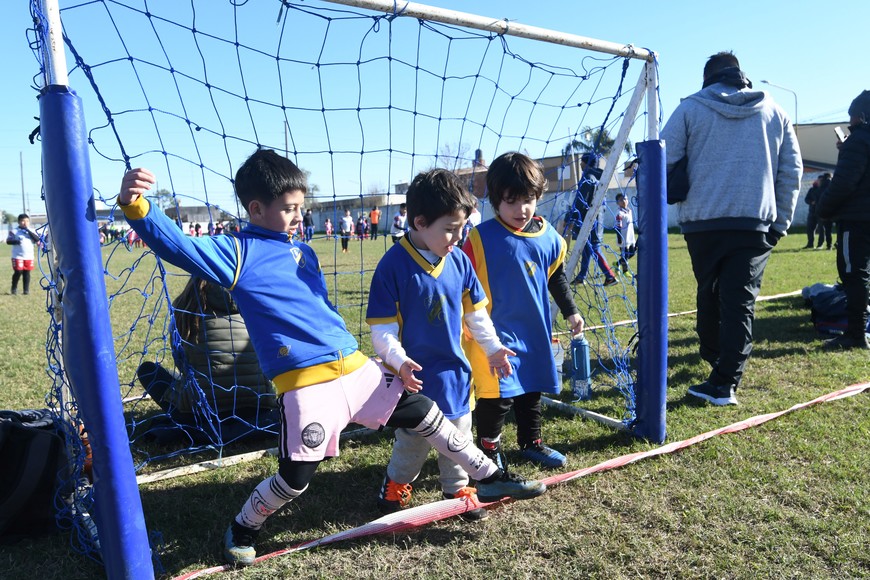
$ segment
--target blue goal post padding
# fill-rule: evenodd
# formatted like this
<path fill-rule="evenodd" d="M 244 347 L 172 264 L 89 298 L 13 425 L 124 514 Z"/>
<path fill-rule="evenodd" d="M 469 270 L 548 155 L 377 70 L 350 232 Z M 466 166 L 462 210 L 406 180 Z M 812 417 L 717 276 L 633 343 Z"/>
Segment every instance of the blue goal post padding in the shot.
<path fill-rule="evenodd" d="M 661 444 L 666 439 L 666 400 L 668 332 L 668 263 L 665 143 L 660 140 L 638 142 L 636 149 L 638 160 L 637 178 L 638 204 L 643 210 L 638 217 L 638 227 L 641 239 L 638 245 L 638 330 L 639 336 L 637 360 L 638 368 L 638 382 L 635 389 L 636 397 L 636 421 L 633 431 L 636 436 Z"/>
<path fill-rule="evenodd" d="M 142 507 L 126 429 L 115 357 L 95 211 L 86 129 L 81 100 L 69 87 L 54 85 L 44 89 L 40 96 L 40 128 L 45 199 L 53 249 L 58 259 L 58 276 L 63 278 L 63 356 L 66 375 L 88 433 L 93 455 L 94 491 L 94 517 L 99 533 L 102 558 L 109 578 L 153 578 L 153 569 Z"/>

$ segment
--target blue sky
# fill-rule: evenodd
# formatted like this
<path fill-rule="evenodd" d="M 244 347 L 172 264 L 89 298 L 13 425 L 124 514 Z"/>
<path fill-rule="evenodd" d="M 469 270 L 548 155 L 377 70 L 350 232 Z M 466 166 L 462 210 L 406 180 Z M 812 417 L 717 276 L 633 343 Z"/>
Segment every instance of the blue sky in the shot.
<path fill-rule="evenodd" d="M 532 2 L 516 0 L 431 0 L 430 4 L 572 33 L 652 49 L 659 54 L 662 111 L 665 121 L 681 98 L 699 89 L 702 69 L 707 56 L 720 50 L 733 50 L 755 87 L 769 91 L 792 117 L 795 113 L 795 95 L 786 90 L 761 84 L 762 78 L 796 93 L 798 122 L 847 122 L 846 108 L 859 91 L 870 87 L 864 46 L 854 23 L 866 20 L 870 13 L 866 0 L 845 0 L 827 5 L 802 0 L 785 3 L 735 0 L 724 7 L 703 2 L 680 0 L 654 3 L 629 0 L 614 4 L 573 1 Z M 23 156 L 25 193 L 32 213 L 44 212 L 39 197 L 40 148 L 26 139 L 35 126 L 38 109 L 32 78 L 39 71 L 24 32 L 30 23 L 29 3 L 23 0 L 6 0 L 0 7 L 0 37 L 6 65 L 6 85 L 0 96 L 4 122 L 0 126 L 0 208 L 17 214 L 21 209 L 21 175 L 18 155 Z M 363 189 L 377 185 L 361 166 L 354 168 L 350 177 L 336 172 L 349 169 L 340 165 L 327 169 L 314 165 L 312 180 L 324 189 L 349 187 L 354 178 Z M 96 167 L 93 185 L 108 197 L 120 181 L 119 169 Z M 79 36 L 79 44 L 112 44 L 110 34 L 102 35 L 106 22 L 75 23 L 82 30 L 93 31 L 87 41 Z M 208 177 L 176 171 L 172 188 L 197 190 Z M 320 48 L 308 31 L 293 31 L 294 50 L 303 53 Z M 274 0 L 249 0 L 252 4 L 261 5 L 273 35 L 278 8 Z M 316 102 L 321 95 L 312 93 L 312 85 L 301 78 L 291 90 L 300 99 Z M 102 82 L 103 89 L 117 95 L 129 89 L 129 79 L 119 76 L 114 87 L 110 79 Z M 323 86 L 340 94 L 357 83 L 335 78 Z M 278 127 L 272 135 L 258 135 L 265 143 L 284 144 L 283 132 Z M 149 6 L 155 12 L 168 6 L 183 5 L 172 0 L 149 1 Z M 271 91 L 271 86 L 257 87 L 257 78 L 249 78 L 249 90 Z M 96 112 L 85 115 L 90 126 L 104 122 Z M 230 22 L 208 23 L 228 33 L 233 28 Z M 73 85 L 83 96 L 92 99 L 86 88 Z M 153 89 L 149 94 L 159 101 L 162 93 Z M 200 15 L 197 23 L 207 23 L 209 14 Z M 134 135 L 138 127 L 126 127 L 127 135 Z M 127 36 L 133 46 L 141 39 Z M 222 6 L 226 0 L 208 0 Z M 143 50 L 158 50 L 153 44 Z M 154 161 L 143 155 L 143 163 Z M 61 7 L 73 4 L 62 0 Z"/>

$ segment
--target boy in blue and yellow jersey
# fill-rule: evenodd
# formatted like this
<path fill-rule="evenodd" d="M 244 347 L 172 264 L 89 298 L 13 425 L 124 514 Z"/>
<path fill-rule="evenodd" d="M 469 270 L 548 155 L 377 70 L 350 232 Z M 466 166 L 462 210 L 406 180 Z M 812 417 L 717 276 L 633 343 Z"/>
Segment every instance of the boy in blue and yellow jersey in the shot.
<path fill-rule="evenodd" d="M 487 359 L 476 344 L 466 343 L 466 351 L 473 368 L 479 446 L 491 457 L 504 464 L 500 439 L 506 416 L 513 405 L 517 424 L 517 438 L 523 457 L 547 468 L 562 467 L 567 460 L 563 454 L 542 444 L 541 393 L 559 394 L 561 387 L 551 349 L 550 292 L 573 334 L 582 332 L 584 322 L 573 300 L 563 266 L 566 252 L 566 242 L 547 221 L 535 215 L 536 206 L 546 187 L 546 180 L 538 164 L 530 158 L 519 153 L 506 153 L 494 160 L 487 172 L 487 194 L 496 216 L 471 231 L 463 249 L 471 259 L 490 303 L 487 307 L 501 342 L 518 354 L 510 359 L 514 371 L 511 376 L 494 377 L 488 371 Z"/>
<path fill-rule="evenodd" d="M 249 214 L 249 224 L 237 234 L 189 239 L 172 221 L 143 197 L 156 183 L 156 177 L 147 169 L 133 169 L 124 176 L 118 200 L 130 224 L 159 257 L 195 275 L 229 289 L 247 325 L 250 337 L 265 375 L 275 384 L 280 412 L 279 472 L 257 485 L 225 533 L 223 555 L 232 564 L 247 565 L 255 561 L 255 539 L 268 516 L 305 491 L 319 463 L 326 457 L 338 455 L 339 432 L 350 422 L 377 429 L 385 425 L 411 429 L 425 435 L 432 446 L 458 463 L 479 482 L 479 498 L 490 501 L 502 497 L 526 498 L 541 494 L 546 487 L 540 482 L 525 480 L 500 469 L 453 426 L 430 399 L 418 393 L 405 393 L 401 379 L 359 352 L 357 342 L 330 301 L 317 257 L 309 245 L 293 242 L 292 235 L 302 221 L 302 208 L 307 187 L 305 174 L 289 160 L 270 150 L 257 150 L 238 170 L 235 180 L 236 195 Z M 308 321 L 319 320 L 315 328 Z"/>
<path fill-rule="evenodd" d="M 485 308 L 487 299 L 468 258 L 456 245 L 475 200 L 454 174 L 441 168 L 417 175 L 407 190 L 408 233 L 389 249 L 379 263 L 372 280 L 366 319 L 371 326 L 373 348 L 390 370 L 398 373 L 409 392 L 423 391 L 466 438 L 471 439 L 471 421 L 470 396 L 471 368 L 462 350 L 463 320 L 487 355 L 489 367 L 500 376 L 510 376 L 511 369 L 507 356 L 516 354 L 501 344 Z M 413 429 L 397 429 L 393 452 L 378 500 L 380 510 L 387 513 L 406 508 L 410 502 L 411 484 L 419 475 L 431 447 L 428 441 Z M 451 458 L 442 454 L 438 458 L 441 486 L 445 498 L 474 497 L 475 489 L 468 487 L 469 475 Z M 487 516 L 486 510 L 477 508 L 463 513 L 462 518 L 471 521 Z"/>

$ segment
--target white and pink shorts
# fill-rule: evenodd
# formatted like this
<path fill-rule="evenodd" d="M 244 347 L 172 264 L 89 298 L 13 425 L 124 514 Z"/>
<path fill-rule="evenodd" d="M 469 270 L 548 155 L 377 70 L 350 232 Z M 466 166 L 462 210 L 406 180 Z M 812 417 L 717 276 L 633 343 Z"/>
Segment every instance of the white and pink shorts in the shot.
<path fill-rule="evenodd" d="M 316 461 L 339 455 L 339 438 L 343 429 L 351 422 L 376 430 L 384 426 L 392 414 L 404 389 L 401 378 L 386 370 L 381 363 L 370 360 L 356 371 L 329 382 L 309 386 L 283 393 L 278 398 L 279 409 L 282 414 L 279 453 L 279 458 L 288 458 L 295 461 Z"/>

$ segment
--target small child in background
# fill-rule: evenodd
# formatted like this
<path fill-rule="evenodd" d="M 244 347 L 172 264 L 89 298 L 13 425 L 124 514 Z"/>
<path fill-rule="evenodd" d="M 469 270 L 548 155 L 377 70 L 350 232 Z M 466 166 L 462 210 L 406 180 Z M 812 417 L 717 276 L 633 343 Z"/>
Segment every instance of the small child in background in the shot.
<path fill-rule="evenodd" d="M 354 221 L 349 209 L 345 211 L 344 216 L 340 219 L 339 224 L 342 252 L 347 253 L 350 239 L 354 229 Z"/>
<path fill-rule="evenodd" d="M 394 216 L 391 228 L 391 235 L 393 244 L 396 244 L 406 233 L 408 229 L 407 220 L 407 208 L 406 203 L 401 203 L 399 207 L 399 212 Z"/>
<path fill-rule="evenodd" d="M 39 241 L 39 235 L 30 228 L 30 218 L 25 212 L 17 217 L 18 228 L 9 230 L 6 243 L 13 246 L 11 256 L 13 272 L 11 284 L 11 295 L 17 294 L 19 278 L 22 282 L 23 295 L 29 294 L 30 274 L 35 266 L 35 246 Z"/>
<path fill-rule="evenodd" d="M 409 392 L 421 391 L 434 401 L 451 423 L 471 441 L 472 425 L 470 404 L 471 368 L 462 350 L 463 320 L 486 354 L 489 367 L 500 376 L 510 376 L 511 369 L 507 356 L 516 354 L 501 344 L 485 308 L 487 299 L 468 258 L 456 245 L 475 200 L 455 175 L 442 168 L 416 175 L 407 192 L 408 232 L 397 244 L 390 247 L 378 264 L 372 279 L 366 321 L 371 326 L 373 347 L 389 369 L 401 376 Z M 379 510 L 387 514 L 409 507 L 412 484 L 419 475 L 431 447 L 427 439 L 411 429 L 396 429 L 392 454 L 378 499 Z M 469 475 L 454 461 L 439 453 L 439 479 L 445 499 L 470 497 L 475 500 L 476 489 L 469 487 Z M 475 508 L 460 515 L 467 521 L 483 519 L 488 514 L 484 508 Z"/>
<path fill-rule="evenodd" d="M 463 249 L 471 259 L 490 301 L 488 308 L 499 337 L 506 346 L 518 354 L 510 359 L 515 372 L 509 376 L 495 377 L 490 374 L 486 357 L 477 344 L 466 342 L 466 351 L 473 368 L 479 446 L 498 463 L 505 465 L 500 440 L 507 413 L 513 406 L 517 424 L 517 438 L 522 457 L 544 467 L 555 468 L 563 466 L 567 460 L 563 454 L 543 444 L 541 400 L 542 393 L 558 394 L 562 389 L 551 348 L 551 321 L 549 293 L 567 321 L 569 331 L 574 334 L 582 333 L 584 322 L 574 302 L 563 264 L 566 252 L 566 242 L 545 219 L 535 216 L 536 206 L 546 187 L 546 180 L 540 167 L 533 159 L 519 153 L 505 153 L 492 162 L 487 173 L 487 192 L 495 216 L 471 230 Z"/>
<path fill-rule="evenodd" d="M 615 197 L 618 209 L 615 219 L 615 227 L 618 244 L 620 248 L 620 255 L 619 264 L 623 273 L 628 272 L 628 260 L 632 258 L 636 252 L 636 239 L 633 218 L 633 213 L 628 205 L 628 201 L 624 194 L 618 193 Z"/>

